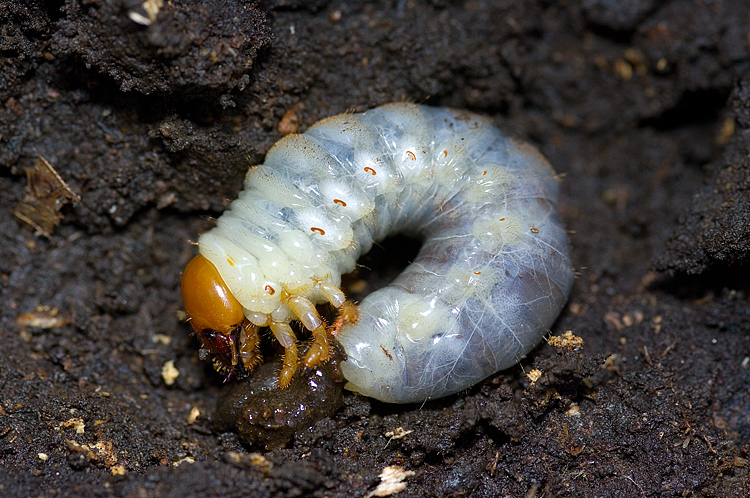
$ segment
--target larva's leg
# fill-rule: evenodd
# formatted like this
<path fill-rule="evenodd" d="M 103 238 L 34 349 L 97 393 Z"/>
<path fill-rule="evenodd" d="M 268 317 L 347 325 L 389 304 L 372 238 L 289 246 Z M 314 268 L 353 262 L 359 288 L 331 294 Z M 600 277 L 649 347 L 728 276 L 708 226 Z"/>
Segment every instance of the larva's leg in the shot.
<path fill-rule="evenodd" d="M 357 305 L 348 300 L 343 302 L 339 309 L 339 314 L 337 320 L 331 328 L 330 333 L 335 337 L 338 332 L 344 324 L 351 323 L 355 323 L 359 317 L 359 311 Z"/>
<path fill-rule="evenodd" d="M 304 363 L 305 368 L 311 368 L 328 360 L 331 355 L 331 351 L 329 337 L 330 332 L 326 328 L 325 323 L 321 319 L 320 323 L 311 323 L 305 326 L 311 329 L 313 339 L 313 343 L 308 350 L 305 356 Z M 350 315 L 350 310 L 349 306 L 345 306 L 347 302 L 350 306 L 355 306 L 347 301 L 345 296 L 342 290 L 333 284 L 324 281 L 318 283 L 318 287 L 324 298 L 332 304 L 335 308 L 339 308 L 343 314 Z M 318 325 L 313 328 L 309 327 L 313 325 Z M 341 315 L 337 321 L 341 320 Z"/>
<path fill-rule="evenodd" d="M 326 323 L 320 316 L 314 304 L 307 298 L 297 295 L 293 295 L 286 301 L 286 305 L 274 311 L 271 315 L 255 319 L 256 325 L 263 325 L 267 323 L 275 337 L 285 349 L 283 364 L 278 383 L 280 389 L 288 386 L 292 379 L 297 367 L 298 352 L 296 335 L 289 324 L 291 317 L 289 310 L 300 320 L 305 328 L 311 331 L 313 342 L 305 355 L 304 364 L 306 368 L 311 368 L 330 359 L 331 353 L 329 333 L 326 329 Z M 348 318 L 352 316 L 351 307 L 356 314 L 356 306 L 346 301 L 344 294 L 337 286 L 322 281 L 319 285 L 322 294 L 334 307 L 347 309 L 344 313 Z"/>
<path fill-rule="evenodd" d="M 345 295 L 341 289 L 334 285 L 330 283 L 326 282 L 319 282 L 318 287 L 320 291 L 324 298 L 332 304 L 335 308 L 339 308 L 343 305 L 346 300 Z"/>
<path fill-rule="evenodd" d="M 297 338 L 289 323 L 280 321 L 272 321 L 270 324 L 270 329 L 285 351 L 280 374 L 279 373 L 278 387 L 283 388 L 287 387 L 291 381 L 297 368 L 298 351 L 297 350 Z"/>
<path fill-rule="evenodd" d="M 293 342 L 290 346 L 285 348 L 284 358 L 283 359 L 281 373 L 280 371 L 278 382 L 278 387 L 282 389 L 289 385 L 297 368 L 298 358 L 298 352 L 296 342 Z"/>
<path fill-rule="evenodd" d="M 287 304 L 292 311 L 299 319 L 302 323 L 304 327 L 310 331 L 313 331 L 324 323 L 315 306 L 310 300 L 302 296 L 294 295 L 288 299 Z"/>
<path fill-rule="evenodd" d="M 311 368 L 330 359 L 330 344 L 328 338 L 328 333 L 325 324 L 322 324 L 312 331 L 313 337 L 313 343 L 308 350 L 305 356 L 304 363 L 305 368 Z"/>
<path fill-rule="evenodd" d="M 308 350 L 306 354 L 304 363 L 305 367 L 309 368 L 327 360 L 330 356 L 330 349 L 326 329 L 326 324 L 319 315 L 313 303 L 307 299 L 301 296 L 293 296 L 286 302 L 292 311 L 297 315 L 305 327 L 312 332 L 313 338 L 313 343 Z"/>
<path fill-rule="evenodd" d="M 334 336 L 341 326 L 345 323 L 351 323 L 356 321 L 358 316 L 358 311 L 356 305 L 350 301 L 347 301 L 344 292 L 336 286 L 327 282 L 319 282 L 319 288 L 321 293 L 333 306 L 339 310 L 339 315 L 333 327 L 327 329 L 321 326 L 312 331 L 313 337 L 313 342 L 306 355 L 304 361 L 305 368 L 311 368 L 329 359 L 331 355 L 331 349 L 329 336 Z"/>
<path fill-rule="evenodd" d="M 242 325 L 242 329 L 240 333 L 240 339 L 239 356 L 246 371 L 250 372 L 261 363 L 263 359 L 260 350 L 260 342 L 259 327 L 245 320 Z"/>
<path fill-rule="evenodd" d="M 288 322 L 272 321 L 270 324 L 270 328 L 275 337 L 285 349 L 296 343 L 296 336 L 289 323 Z"/>

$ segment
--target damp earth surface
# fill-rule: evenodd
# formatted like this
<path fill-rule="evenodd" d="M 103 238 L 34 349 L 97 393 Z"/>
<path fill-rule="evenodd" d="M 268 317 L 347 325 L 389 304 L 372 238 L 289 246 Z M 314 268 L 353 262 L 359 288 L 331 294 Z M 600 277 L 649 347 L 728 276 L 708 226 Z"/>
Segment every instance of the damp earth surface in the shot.
<path fill-rule="evenodd" d="M 0 329 L 3 341 L 0 374 L 0 490 L 9 496 L 296 496 L 363 497 L 376 490 L 386 467 L 399 476 L 404 496 L 747 496 L 750 485 L 750 302 L 748 266 L 750 167 L 750 2 L 684 0 L 627 2 L 358 2 L 290 1 L 100 2 L 8 0 L 0 8 Z M 184 322 L 179 295 L 180 271 L 195 253 L 191 243 L 236 196 L 246 172 L 285 131 L 303 130 L 323 117 L 396 101 L 454 107 L 491 116 L 498 128 L 535 144 L 562 176 L 560 212 L 569 230 L 577 277 L 569 302 L 550 332 L 554 339 L 536 349 L 518 365 L 456 395 L 421 405 L 389 405 L 344 392 L 341 406 L 302 425 L 278 444 L 247 444 L 236 431 L 216 423 L 215 408 L 225 380 L 199 359 L 197 342 Z M 346 281 L 355 298 L 389 281 L 416 252 L 408 240 L 395 240 L 374 249 Z"/>

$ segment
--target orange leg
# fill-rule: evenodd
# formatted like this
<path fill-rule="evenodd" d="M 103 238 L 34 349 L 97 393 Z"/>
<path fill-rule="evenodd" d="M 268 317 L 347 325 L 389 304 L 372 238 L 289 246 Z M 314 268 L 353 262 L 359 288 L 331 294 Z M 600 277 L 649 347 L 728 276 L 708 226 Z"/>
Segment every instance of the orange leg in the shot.
<path fill-rule="evenodd" d="M 325 324 L 322 324 L 312 331 L 313 337 L 313 342 L 306 354 L 304 361 L 305 368 L 311 368 L 330 359 L 330 346 L 326 329 Z"/>
<path fill-rule="evenodd" d="M 240 339 L 239 356 L 245 369 L 248 373 L 261 364 L 263 359 L 260 350 L 260 342 L 259 327 L 251 323 L 246 318 L 242 325 L 242 330 L 240 333 Z"/>
<path fill-rule="evenodd" d="M 352 302 L 347 300 L 340 306 L 339 315 L 330 330 L 331 335 L 335 336 L 343 325 L 347 323 L 354 323 L 358 320 L 359 314 L 357 306 Z"/>
<path fill-rule="evenodd" d="M 297 345 L 295 341 L 290 346 L 286 347 L 283 359 L 281 373 L 280 371 L 278 382 L 278 387 L 283 389 L 288 386 L 291 382 L 295 372 L 297 371 L 298 355 Z"/>

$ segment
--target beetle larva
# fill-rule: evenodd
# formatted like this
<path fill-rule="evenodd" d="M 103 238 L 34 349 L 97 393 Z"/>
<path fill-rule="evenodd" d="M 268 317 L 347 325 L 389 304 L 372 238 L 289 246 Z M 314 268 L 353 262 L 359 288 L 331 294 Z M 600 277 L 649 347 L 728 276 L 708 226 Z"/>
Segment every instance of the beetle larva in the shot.
<path fill-rule="evenodd" d="M 238 199 L 199 240 L 200 254 L 187 265 L 181 285 L 185 307 L 205 351 L 213 354 L 216 366 L 231 371 L 239 362 L 248 371 L 260 362 L 258 328 L 268 326 L 286 351 L 278 385 L 287 386 L 297 366 L 297 338 L 289 322 L 299 320 L 312 334 L 312 343 L 303 361 L 308 368 L 329 358 L 331 332 L 349 357 L 341 366 L 350 389 L 390 403 L 417 402 L 452 394 L 512 365 L 539 342 L 558 315 L 573 285 L 568 240 L 557 210 L 558 180 L 549 163 L 531 146 L 503 135 L 487 118 L 464 111 L 402 103 L 382 106 L 360 114 L 343 114 L 320 121 L 303 134 L 286 136 L 269 151 L 263 164 L 250 169 Z M 340 287 L 341 275 L 353 270 L 358 257 L 376 243 L 397 232 L 417 237 L 424 242 L 415 260 L 389 285 L 365 297 L 356 308 L 347 303 Z M 346 310 L 335 326 L 329 328 L 314 306 L 326 302 Z"/>

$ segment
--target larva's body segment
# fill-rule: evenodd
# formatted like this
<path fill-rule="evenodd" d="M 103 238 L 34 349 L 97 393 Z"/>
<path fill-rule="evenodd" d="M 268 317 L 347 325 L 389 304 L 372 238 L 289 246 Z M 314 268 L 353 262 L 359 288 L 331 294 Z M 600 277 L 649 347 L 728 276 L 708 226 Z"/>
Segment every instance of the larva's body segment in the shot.
<path fill-rule="evenodd" d="M 484 118 L 466 112 L 408 104 L 391 104 L 360 114 L 339 115 L 319 122 L 304 134 L 287 136 L 270 150 L 263 165 L 251 169 L 238 200 L 199 241 L 200 253 L 212 262 L 251 322 L 257 325 L 300 318 L 311 331 L 319 325 L 288 307 L 290 297 L 299 296 L 315 303 L 343 300 L 336 291 L 342 274 L 353 270 L 358 257 L 376 242 L 400 231 L 425 241 L 418 256 L 392 284 L 369 295 L 359 305 L 359 320 L 342 325 L 335 335 L 349 357 L 341 366 L 351 389 L 387 402 L 418 402 L 455 393 L 514 363 L 538 343 L 557 317 L 572 287 L 573 275 L 567 238 L 557 211 L 558 183 L 552 168 L 534 148 L 504 136 Z"/>

